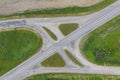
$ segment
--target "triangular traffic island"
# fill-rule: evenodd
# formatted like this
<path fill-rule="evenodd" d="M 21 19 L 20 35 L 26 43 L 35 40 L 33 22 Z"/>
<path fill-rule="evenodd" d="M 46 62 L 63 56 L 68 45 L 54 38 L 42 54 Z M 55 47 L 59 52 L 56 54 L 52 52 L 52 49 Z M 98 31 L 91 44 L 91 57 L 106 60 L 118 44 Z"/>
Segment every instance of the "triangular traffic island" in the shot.
<path fill-rule="evenodd" d="M 65 63 L 61 56 L 57 53 L 54 54 L 54 55 L 48 58 L 41 63 L 42 66 L 47 67 L 64 67 L 65 65 Z"/>
<path fill-rule="evenodd" d="M 78 28 L 79 25 L 76 23 L 68 23 L 64 24 L 60 24 L 59 28 L 63 35 L 65 35 L 65 36 L 69 34 Z"/>

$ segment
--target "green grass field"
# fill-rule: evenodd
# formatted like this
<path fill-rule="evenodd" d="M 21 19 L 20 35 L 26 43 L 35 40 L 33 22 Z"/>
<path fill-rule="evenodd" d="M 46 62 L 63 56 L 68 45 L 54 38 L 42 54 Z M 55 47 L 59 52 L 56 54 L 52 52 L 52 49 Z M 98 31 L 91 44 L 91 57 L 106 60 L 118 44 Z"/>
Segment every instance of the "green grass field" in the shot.
<path fill-rule="evenodd" d="M 36 34 L 30 31 L 26 30 L 19 30 L 13 29 L 15 30 L 4 31 L 0 32 L 0 76 L 7 72 L 18 65 L 19 64 L 27 59 L 37 52 L 42 46 L 42 39 L 40 35 L 39 38 Z"/>
<path fill-rule="evenodd" d="M 48 67 L 64 67 L 65 65 L 65 63 L 61 56 L 57 53 L 54 54 L 54 55 L 48 58 L 40 64 L 43 66 Z"/>
<path fill-rule="evenodd" d="M 35 75 L 27 78 L 24 80 L 120 80 L 120 76 L 116 76 L 106 75 L 92 75 L 78 74 L 67 74 L 63 73 L 65 74 L 49 74 Z"/>
<path fill-rule="evenodd" d="M 69 34 L 78 28 L 79 25 L 76 23 L 69 23 L 65 24 L 61 24 L 59 27 L 60 31 L 64 34 L 62 35 L 66 35 L 65 36 Z"/>
<path fill-rule="evenodd" d="M 83 38 L 81 42 L 80 47 L 81 50 L 84 54 L 87 59 L 96 64 L 111 66 L 120 66 L 120 16 L 118 16 L 115 18 L 103 25 L 99 28 L 95 30 Z"/>
<path fill-rule="evenodd" d="M 65 50 L 66 55 L 76 64 L 80 66 L 84 66 L 81 64 L 80 63 L 80 62 L 74 58 L 68 50 Z"/>
<path fill-rule="evenodd" d="M 102 9 L 116 1 L 118 0 L 103 0 L 103 1 L 97 4 L 91 6 L 85 7 L 78 7 L 76 6 L 72 7 L 62 8 L 50 9 L 46 10 L 32 11 L 26 11 L 22 13 L 17 13 L 10 15 L 4 16 L 0 16 L 0 20 L 7 19 L 23 18 L 35 17 L 39 18 L 37 17 L 49 17 L 53 16 L 51 17 L 58 16 L 75 16 L 84 15 L 98 11 Z"/>
<path fill-rule="evenodd" d="M 57 39 L 56 35 L 47 28 L 45 27 L 42 28 L 49 34 L 49 35 L 53 40 L 57 40 Z"/>

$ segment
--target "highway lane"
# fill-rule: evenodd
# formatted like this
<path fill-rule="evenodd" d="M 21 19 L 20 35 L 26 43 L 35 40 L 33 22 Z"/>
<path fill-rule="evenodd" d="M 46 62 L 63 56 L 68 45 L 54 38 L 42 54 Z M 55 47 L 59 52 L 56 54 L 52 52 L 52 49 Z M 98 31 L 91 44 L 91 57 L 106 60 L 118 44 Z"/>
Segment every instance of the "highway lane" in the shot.
<path fill-rule="evenodd" d="M 108 70 L 110 69 L 104 70 L 105 69 L 101 70 L 103 69 L 98 70 L 100 69 L 97 70 L 92 68 L 85 67 L 80 69 L 78 68 L 43 68 L 32 70 L 29 71 L 29 76 L 40 74 L 51 73 L 76 73 L 80 74 L 78 73 L 87 74 L 100 74 L 111 75 L 120 75 L 120 71 L 115 70 L 113 73 L 113 70 Z M 116 72 L 115 73 L 115 71 L 116 71 Z M 116 74 L 116 73 L 117 73 L 118 74 Z M 28 76 L 27 75 L 27 77 L 28 77 Z"/>
<path fill-rule="evenodd" d="M 75 40 L 79 38 L 83 35 L 93 30 L 103 24 L 116 16 L 120 14 L 120 5 L 116 5 L 116 6 L 110 8 L 112 9 L 106 10 L 104 11 L 106 12 L 101 12 L 99 16 L 98 14 L 98 17 L 91 20 L 90 20 L 88 24 L 82 25 L 83 28 L 79 29 L 78 29 L 74 32 L 69 35 L 65 38 L 54 44 L 49 47 L 45 48 L 41 53 L 36 55 L 32 57 L 28 60 L 23 63 L 6 74 L 1 77 L 0 80 L 13 80 L 15 76 L 19 75 L 19 74 L 24 72 L 26 70 L 30 68 L 31 66 L 41 62 L 47 57 L 52 55 L 53 53 L 54 55 L 54 52 L 64 47 L 64 46 L 69 44 L 70 42 Z M 107 13 L 109 14 L 106 14 Z"/>

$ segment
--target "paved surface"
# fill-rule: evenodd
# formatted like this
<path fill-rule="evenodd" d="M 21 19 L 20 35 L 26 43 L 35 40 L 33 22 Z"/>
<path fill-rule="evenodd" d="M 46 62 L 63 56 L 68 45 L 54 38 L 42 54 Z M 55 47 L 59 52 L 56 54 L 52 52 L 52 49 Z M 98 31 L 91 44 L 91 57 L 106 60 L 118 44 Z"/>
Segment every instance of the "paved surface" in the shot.
<path fill-rule="evenodd" d="M 44 45 L 41 51 L 36 54 L 29 59 L 24 62 L 4 75 L 0 77 L 0 80 L 19 80 L 23 79 L 28 76 L 35 74 L 52 73 L 50 72 L 57 73 L 77 73 L 96 74 L 107 74 L 116 75 L 120 75 L 120 67 L 113 67 L 99 66 L 91 63 L 84 58 L 80 53 L 78 45 L 81 38 L 87 34 L 100 26 L 113 18 L 120 14 L 120 0 L 117 1 L 117 2 L 108 7 L 103 10 L 99 11 L 99 12 L 88 16 L 76 17 L 51 18 L 31 19 L 18 20 L 8 21 L 4 21 L 0 23 L 0 28 L 5 28 L 14 27 L 18 26 L 18 27 L 22 25 L 23 26 L 34 29 L 35 30 L 42 36 L 45 41 L 44 40 Z M 52 68 L 42 67 L 34 69 L 33 68 L 38 64 L 49 57 L 50 55 L 51 57 L 54 53 L 55 52 L 63 50 L 64 49 L 68 49 L 76 59 L 84 65 L 84 67 L 77 67 L 75 64 L 74 67 L 68 66 L 67 66 L 63 68 Z M 60 32 L 57 35 L 61 34 L 61 36 L 59 36 L 59 40 L 55 41 L 51 40 L 46 33 L 42 30 L 42 26 L 46 24 L 44 23 L 48 24 L 45 26 L 52 26 L 53 24 L 57 26 L 62 23 L 72 23 L 70 22 L 74 23 L 74 22 L 79 24 L 79 28 L 77 30 L 73 32 L 69 35 L 65 37 L 63 37 L 63 36 Z M 47 44 L 48 42 L 49 46 Z M 86 24 L 81 24 L 84 23 Z M 67 58 L 66 60 L 68 60 Z M 60 53 L 61 55 L 61 52 Z"/>

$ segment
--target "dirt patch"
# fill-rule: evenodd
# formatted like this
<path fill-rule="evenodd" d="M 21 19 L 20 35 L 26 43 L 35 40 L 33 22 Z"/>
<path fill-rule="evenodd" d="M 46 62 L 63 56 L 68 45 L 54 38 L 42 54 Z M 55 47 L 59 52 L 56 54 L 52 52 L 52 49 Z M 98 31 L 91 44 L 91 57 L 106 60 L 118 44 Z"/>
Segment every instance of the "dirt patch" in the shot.
<path fill-rule="evenodd" d="M 81 7 L 93 5 L 101 1 L 104 1 L 102 0 L 0 0 L 0 15 L 6 15 L 11 14 L 17 12 L 21 12 L 27 10 L 42 9 L 57 8 L 61 8 L 71 6 L 83 6 Z"/>

